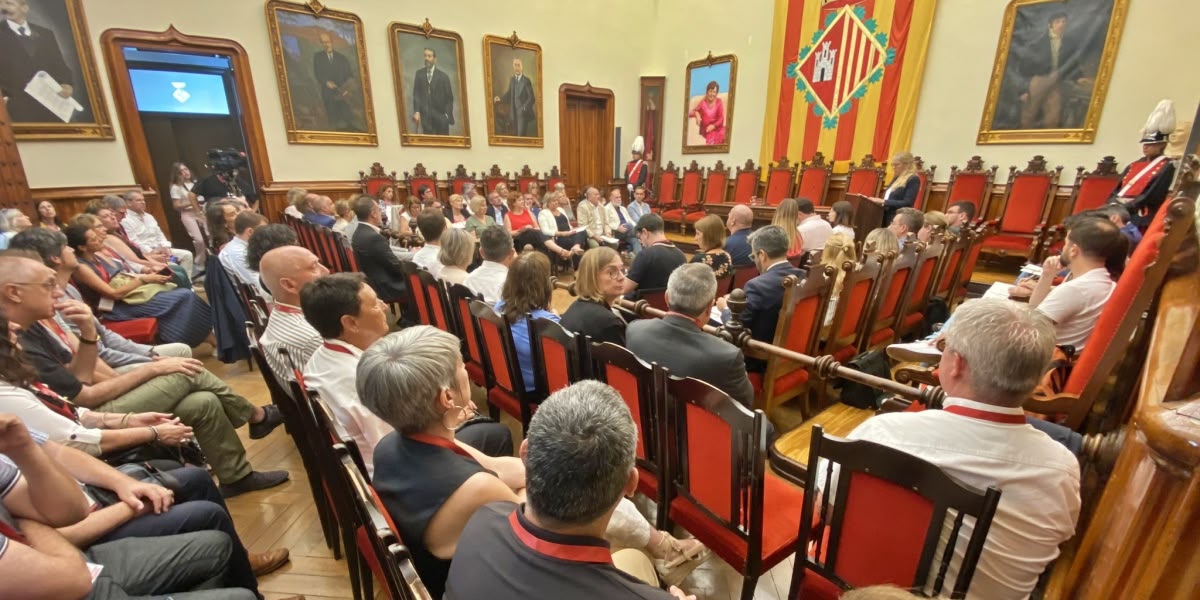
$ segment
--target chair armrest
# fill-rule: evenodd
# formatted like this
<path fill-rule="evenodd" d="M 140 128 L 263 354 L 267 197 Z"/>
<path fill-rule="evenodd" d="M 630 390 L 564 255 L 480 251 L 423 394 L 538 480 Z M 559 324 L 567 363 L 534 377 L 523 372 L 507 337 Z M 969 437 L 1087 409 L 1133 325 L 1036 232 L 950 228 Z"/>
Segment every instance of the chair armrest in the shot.
<path fill-rule="evenodd" d="M 801 488 L 805 487 L 807 479 L 807 465 L 804 465 L 778 452 L 773 442 L 768 448 L 768 463 L 778 476 L 787 481 Z"/>
<path fill-rule="evenodd" d="M 881 403 L 879 408 L 876 414 L 881 414 L 899 412 L 903 412 L 911 406 L 912 402 L 895 396 L 892 396 L 884 399 Z"/>
<path fill-rule="evenodd" d="M 1039 415 L 1064 415 L 1070 417 L 1075 411 L 1079 410 L 1080 396 L 1076 394 L 1065 393 L 1047 396 L 1035 395 L 1030 397 L 1023 403 L 1022 407 L 1025 411 Z M 1075 429 L 1070 423 L 1066 425 Z"/>
<path fill-rule="evenodd" d="M 940 385 L 940 381 L 935 372 L 936 367 L 932 366 L 927 367 L 918 365 L 914 363 L 910 363 L 899 366 L 895 371 L 894 376 L 896 381 L 903 384 L 922 384 L 934 386 Z"/>

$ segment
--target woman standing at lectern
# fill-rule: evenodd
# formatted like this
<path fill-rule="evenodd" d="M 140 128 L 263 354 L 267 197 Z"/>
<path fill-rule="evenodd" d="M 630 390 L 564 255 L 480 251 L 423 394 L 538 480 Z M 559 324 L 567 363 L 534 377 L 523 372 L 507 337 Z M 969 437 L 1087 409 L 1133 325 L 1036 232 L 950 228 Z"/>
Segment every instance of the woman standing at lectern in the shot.
<path fill-rule="evenodd" d="M 884 193 L 883 198 L 871 198 L 872 201 L 884 208 L 883 220 L 881 226 L 886 227 L 890 224 L 896 212 L 902 207 L 914 207 L 920 187 L 920 179 L 917 175 L 914 157 L 910 152 L 900 152 L 893 157 L 890 164 L 895 174 L 894 178 Z"/>

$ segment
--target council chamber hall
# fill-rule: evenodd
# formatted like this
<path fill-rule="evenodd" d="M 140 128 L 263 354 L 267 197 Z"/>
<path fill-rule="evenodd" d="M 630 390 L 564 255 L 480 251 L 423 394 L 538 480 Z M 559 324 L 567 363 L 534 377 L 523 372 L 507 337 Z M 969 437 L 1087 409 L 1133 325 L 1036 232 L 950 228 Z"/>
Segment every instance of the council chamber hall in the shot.
<path fill-rule="evenodd" d="M 746 0 L 742 2 L 481 0 L 421 4 L 358 0 L 0 0 L 0 322 L 10 334 L 0 344 L 0 599 L 648 599 L 1185 599 L 1200 595 L 1200 211 L 1200 85 L 1195 77 L 1195 0 Z"/>

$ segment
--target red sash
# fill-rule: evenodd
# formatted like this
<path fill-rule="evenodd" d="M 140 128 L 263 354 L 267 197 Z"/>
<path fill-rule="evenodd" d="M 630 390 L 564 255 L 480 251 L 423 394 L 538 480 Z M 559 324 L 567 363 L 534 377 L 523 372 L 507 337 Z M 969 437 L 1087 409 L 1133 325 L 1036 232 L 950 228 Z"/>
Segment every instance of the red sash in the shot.
<path fill-rule="evenodd" d="M 297 314 L 301 315 L 303 314 L 302 310 L 296 308 L 291 306 L 280 304 L 282 303 L 275 303 L 274 305 L 275 309 L 281 312 L 288 314 Z"/>
<path fill-rule="evenodd" d="M 444 438 L 424 433 L 408 434 L 406 437 L 416 441 L 430 445 L 441 447 L 473 461 L 475 460 L 473 456 L 455 443 Z"/>
<path fill-rule="evenodd" d="M 1123 187 L 1118 192 L 1117 197 L 1135 197 L 1140 195 L 1170 161 L 1164 154 L 1155 159 L 1147 161 L 1143 160 L 1136 161 L 1131 166 L 1122 182 Z M 1135 170 L 1133 167 L 1144 161 L 1146 164 Z"/>
<path fill-rule="evenodd" d="M 578 545 L 563 544 L 542 539 L 536 536 L 524 526 L 516 512 L 522 509 L 518 507 L 509 517 L 510 524 L 517 538 L 526 546 L 537 553 L 567 561 L 603 564 L 612 564 L 612 557 L 609 549 L 602 546 Z"/>
<path fill-rule="evenodd" d="M 353 356 L 353 353 L 348 349 L 343 346 L 335 344 L 328 342 L 324 342 L 323 345 L 326 349 L 336 352 L 341 353 L 348 355 Z"/>
<path fill-rule="evenodd" d="M 639 159 L 639 160 L 630 161 L 627 165 L 626 176 L 626 182 L 632 184 L 636 174 L 643 168 L 645 167 L 645 162 Z"/>
<path fill-rule="evenodd" d="M 956 405 L 945 405 L 942 410 L 950 413 L 968 417 L 997 423 L 1006 424 L 1022 425 L 1026 423 L 1025 415 L 999 413 Z"/>
<path fill-rule="evenodd" d="M 77 348 L 71 344 L 70 337 L 64 329 L 52 318 L 40 321 L 40 323 L 57 336 L 67 349 L 73 354 L 76 352 Z"/>

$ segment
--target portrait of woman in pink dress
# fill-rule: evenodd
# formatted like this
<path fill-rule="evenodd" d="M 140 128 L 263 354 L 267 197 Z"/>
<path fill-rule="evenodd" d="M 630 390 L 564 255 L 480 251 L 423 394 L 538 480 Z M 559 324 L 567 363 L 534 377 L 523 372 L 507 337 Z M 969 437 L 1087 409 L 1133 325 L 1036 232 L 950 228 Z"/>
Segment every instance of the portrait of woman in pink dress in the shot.
<path fill-rule="evenodd" d="M 715 145 L 724 144 L 726 138 L 725 111 L 723 101 L 718 97 L 720 85 L 715 81 L 711 81 L 707 84 L 705 95 L 690 111 L 689 116 L 696 121 L 700 134 L 704 137 L 706 145 Z"/>

